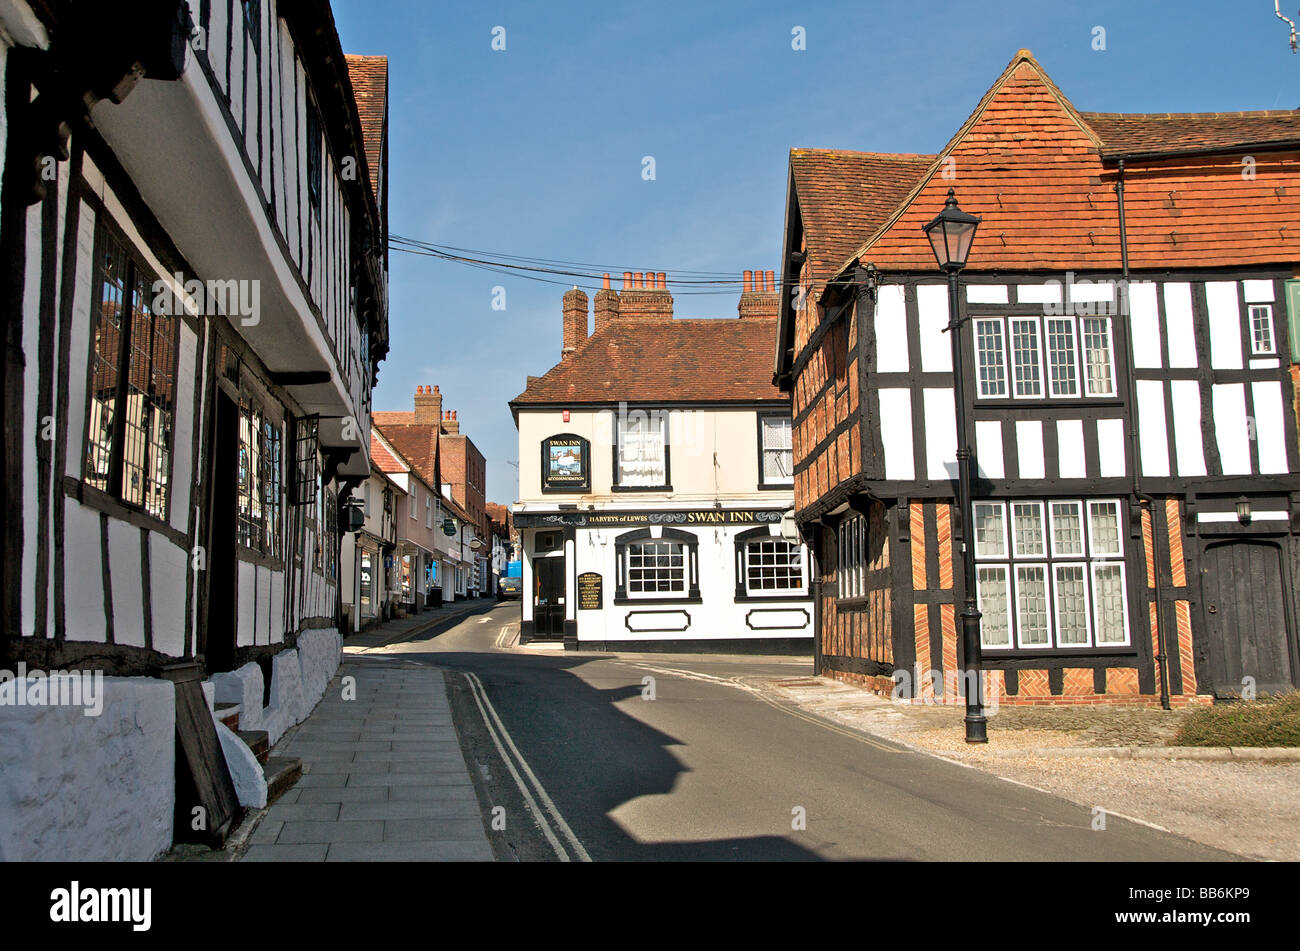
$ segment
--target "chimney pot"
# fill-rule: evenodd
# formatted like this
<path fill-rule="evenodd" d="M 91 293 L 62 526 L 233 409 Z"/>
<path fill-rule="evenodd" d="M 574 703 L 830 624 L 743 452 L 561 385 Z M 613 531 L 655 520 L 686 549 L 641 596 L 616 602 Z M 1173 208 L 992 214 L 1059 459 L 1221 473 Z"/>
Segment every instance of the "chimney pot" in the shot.
<path fill-rule="evenodd" d="M 752 289 L 753 277 L 753 271 L 749 270 L 745 270 L 743 273 L 743 293 L 750 293 Z"/>
<path fill-rule="evenodd" d="M 658 288 L 666 290 L 666 272 L 658 272 Z"/>
<path fill-rule="evenodd" d="M 632 271 L 625 271 L 623 274 L 623 290 L 627 290 L 632 287 L 633 275 Z"/>
<path fill-rule="evenodd" d="M 772 292 L 776 291 L 775 284 L 775 275 L 773 270 L 767 270 L 767 291 Z"/>
<path fill-rule="evenodd" d="M 644 276 L 644 272 L 634 272 L 634 287 L 641 288 L 645 288 Z"/>
<path fill-rule="evenodd" d="M 610 277 L 609 273 L 604 273 L 603 278 L 603 289 L 610 289 L 611 285 L 610 282 Z"/>

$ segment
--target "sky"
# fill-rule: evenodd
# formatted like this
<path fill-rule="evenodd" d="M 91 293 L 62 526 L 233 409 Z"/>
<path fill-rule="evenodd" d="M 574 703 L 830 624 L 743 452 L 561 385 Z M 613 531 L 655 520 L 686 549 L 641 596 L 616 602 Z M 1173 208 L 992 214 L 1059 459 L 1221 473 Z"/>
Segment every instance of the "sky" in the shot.
<path fill-rule="evenodd" d="M 1300 62 L 1269 0 L 1080 2 L 1045 0 L 890 2 L 647 2 L 447 3 L 424 0 L 332 0 L 344 52 L 389 57 L 390 233 L 475 250 L 599 264 L 618 276 L 625 270 L 668 272 L 705 271 L 779 270 L 790 148 L 932 153 L 943 147 L 1020 48 L 1027 48 L 1081 111 L 1140 112 L 1232 111 L 1300 107 Z M 380 369 L 373 405 L 376 410 L 410 410 L 417 385 L 439 385 L 445 404 L 487 459 L 487 499 L 508 504 L 517 498 L 518 441 L 508 402 L 560 359 L 562 294 L 568 286 L 503 275 L 395 251 L 390 256 L 390 353 Z M 735 317 L 738 287 L 712 294 L 674 292 L 677 317 Z M 654 179 L 643 176 L 646 156 L 654 158 Z"/>

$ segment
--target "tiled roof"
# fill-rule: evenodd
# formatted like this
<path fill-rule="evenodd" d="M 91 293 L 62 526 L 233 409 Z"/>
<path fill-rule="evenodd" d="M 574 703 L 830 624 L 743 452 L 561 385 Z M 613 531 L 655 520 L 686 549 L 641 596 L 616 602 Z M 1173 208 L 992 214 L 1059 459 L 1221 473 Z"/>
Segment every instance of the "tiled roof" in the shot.
<path fill-rule="evenodd" d="M 1101 121 L 1098 131 L 1074 109 L 1027 51 L 1020 51 L 927 174 L 874 234 L 865 235 L 859 247 L 845 254 L 837 271 L 858 256 L 886 271 L 934 271 L 935 261 L 921 228 L 942 208 L 948 187 L 954 187 L 962 209 L 983 218 L 968 270 L 1060 270 L 1119 267 L 1120 247 L 1115 191 L 1116 167 L 1102 159 L 1124 123 Z M 1242 155 L 1154 159 L 1126 171 L 1126 213 L 1130 263 L 1133 268 L 1204 267 L 1300 261 L 1300 181 L 1293 155 L 1285 164 L 1276 153 L 1257 155 L 1252 176 L 1242 175 Z M 1222 145 L 1232 130 L 1254 125 L 1246 120 L 1222 121 L 1209 114 L 1188 126 L 1188 141 L 1209 142 L 1212 126 Z M 1136 139 L 1138 127 L 1153 128 L 1160 123 L 1139 119 L 1127 126 L 1134 141 L 1154 141 L 1154 131 Z"/>
<path fill-rule="evenodd" d="M 1238 148 L 1249 146 L 1300 142 L 1300 110 L 1272 110 L 1249 112 L 1138 114 L 1112 113 L 1079 113 L 1103 142 L 1102 154 L 1106 157 L 1161 153 L 1166 154 Z"/>
<path fill-rule="evenodd" d="M 380 435 L 372 429 L 370 441 L 371 460 L 385 473 L 398 473 L 405 472 L 407 468 L 405 464 L 389 452 Z"/>
<path fill-rule="evenodd" d="M 346 58 L 350 82 L 352 86 L 361 123 L 368 169 L 377 200 L 382 187 L 381 178 L 382 171 L 381 161 L 387 105 L 388 61 L 386 56 L 369 56 L 348 54 Z"/>
<path fill-rule="evenodd" d="M 935 155 L 889 154 L 822 149 L 792 149 L 790 155 L 790 166 L 803 223 L 808 259 L 804 273 L 817 280 L 833 276 L 837 268 L 865 237 L 879 228 L 934 162 Z"/>
<path fill-rule="evenodd" d="M 771 358 L 775 322 L 767 319 L 619 319 L 610 322 L 581 345 L 575 353 L 535 380 L 511 404 L 651 402 L 690 401 L 722 402 L 789 401 L 772 383 Z"/>
<path fill-rule="evenodd" d="M 436 427 L 408 422 L 389 422 L 381 417 L 405 416 L 412 417 L 412 413 L 372 413 L 372 424 L 409 464 L 419 477 L 432 486 L 437 486 L 437 444 Z"/>

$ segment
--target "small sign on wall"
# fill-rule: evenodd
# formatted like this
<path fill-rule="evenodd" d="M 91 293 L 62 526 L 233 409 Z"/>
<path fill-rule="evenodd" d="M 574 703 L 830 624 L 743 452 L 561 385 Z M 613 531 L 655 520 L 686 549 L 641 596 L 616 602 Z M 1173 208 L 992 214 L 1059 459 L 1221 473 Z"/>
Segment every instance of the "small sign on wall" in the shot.
<path fill-rule="evenodd" d="M 603 579 L 601 574 L 593 572 L 587 572 L 579 575 L 577 579 L 578 610 L 600 610 L 603 606 Z"/>
<path fill-rule="evenodd" d="M 542 491 L 584 492 L 590 488 L 590 452 L 588 440 L 573 434 L 559 434 L 544 440 L 542 444 Z"/>

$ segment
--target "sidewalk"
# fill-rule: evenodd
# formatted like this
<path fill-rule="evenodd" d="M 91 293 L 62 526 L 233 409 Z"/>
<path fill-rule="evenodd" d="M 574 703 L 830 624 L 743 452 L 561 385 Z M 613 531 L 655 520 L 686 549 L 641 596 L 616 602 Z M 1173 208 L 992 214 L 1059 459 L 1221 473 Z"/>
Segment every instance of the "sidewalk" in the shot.
<path fill-rule="evenodd" d="M 493 857 L 476 794 L 457 740 L 442 671 L 383 656 L 365 656 L 365 650 L 464 615 L 491 602 L 468 601 L 393 622 L 346 640 L 344 662 L 314 712 L 275 747 L 273 754 L 301 757 L 305 774 L 297 785 L 272 805 L 250 839 L 244 861 L 491 861 Z M 344 699 L 348 678 L 355 678 L 355 699 Z"/>

